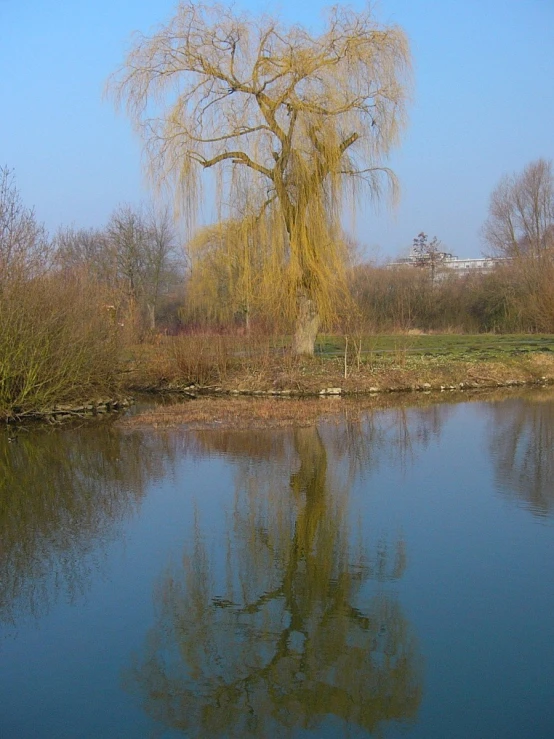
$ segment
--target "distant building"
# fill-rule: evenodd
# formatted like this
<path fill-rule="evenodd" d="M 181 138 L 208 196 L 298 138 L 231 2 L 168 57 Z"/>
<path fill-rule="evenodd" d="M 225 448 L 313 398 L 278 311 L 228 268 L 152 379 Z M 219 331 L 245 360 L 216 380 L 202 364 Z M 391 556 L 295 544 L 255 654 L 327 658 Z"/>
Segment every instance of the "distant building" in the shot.
<path fill-rule="evenodd" d="M 406 258 L 388 264 L 387 268 L 396 268 L 408 266 L 414 268 L 427 268 L 432 267 L 437 270 L 437 277 L 441 274 L 446 274 L 451 271 L 455 272 L 460 277 L 475 273 L 489 273 L 498 265 L 509 260 L 502 258 L 494 258 L 490 257 L 478 258 L 460 259 L 449 254 L 441 253 L 431 258 L 424 259 L 420 256 L 412 254 Z"/>
<path fill-rule="evenodd" d="M 455 271 L 461 276 L 476 272 L 486 273 L 491 272 L 500 261 L 504 261 L 496 258 L 480 258 L 460 259 L 456 257 L 444 260 L 440 265 Z"/>

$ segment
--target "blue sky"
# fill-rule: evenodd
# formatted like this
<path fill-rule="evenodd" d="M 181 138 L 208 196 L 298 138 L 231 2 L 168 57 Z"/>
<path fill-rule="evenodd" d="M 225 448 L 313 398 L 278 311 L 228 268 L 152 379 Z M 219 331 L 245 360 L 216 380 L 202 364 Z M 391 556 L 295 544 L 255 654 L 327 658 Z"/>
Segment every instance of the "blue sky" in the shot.
<path fill-rule="evenodd" d="M 448 250 L 462 257 L 478 256 L 482 249 L 479 231 L 486 215 L 489 195 L 503 173 L 521 170 L 530 160 L 554 157 L 554 0 L 382 0 L 374 6 L 379 19 L 401 25 L 411 39 L 415 86 L 409 126 L 401 146 L 389 161 L 401 180 L 401 203 L 394 212 L 384 206 L 377 212 L 369 204 L 358 218 L 355 234 L 370 255 L 395 256 L 410 246 L 413 237 L 422 230 L 442 240 Z M 124 115 L 117 115 L 101 95 L 107 76 L 120 64 L 134 30 L 147 32 L 168 18 L 176 4 L 171 0 L 82 0 L 0 0 L 0 162 L 14 169 L 23 199 L 52 232 L 60 225 L 101 226 L 119 202 L 137 203 L 150 195 L 141 170 L 141 147 Z M 284 19 L 317 28 L 321 11 L 329 2 L 285 0 L 274 6 L 243 0 L 235 5 L 253 10 L 277 8 Z"/>

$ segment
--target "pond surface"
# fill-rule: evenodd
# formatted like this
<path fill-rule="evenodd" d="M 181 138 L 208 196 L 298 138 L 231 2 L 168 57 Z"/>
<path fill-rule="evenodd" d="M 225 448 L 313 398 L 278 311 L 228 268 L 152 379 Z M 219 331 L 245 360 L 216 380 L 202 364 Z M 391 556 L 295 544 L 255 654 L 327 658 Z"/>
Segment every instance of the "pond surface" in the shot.
<path fill-rule="evenodd" d="M 422 739 L 551 738 L 554 732 L 554 395 L 542 391 L 523 397 L 367 413 L 360 422 L 343 418 L 308 428 L 265 431 L 122 431 L 111 426 L 19 433 L 15 442 L 0 434 L 0 735 L 2 739 L 237 737 L 406 737 Z"/>

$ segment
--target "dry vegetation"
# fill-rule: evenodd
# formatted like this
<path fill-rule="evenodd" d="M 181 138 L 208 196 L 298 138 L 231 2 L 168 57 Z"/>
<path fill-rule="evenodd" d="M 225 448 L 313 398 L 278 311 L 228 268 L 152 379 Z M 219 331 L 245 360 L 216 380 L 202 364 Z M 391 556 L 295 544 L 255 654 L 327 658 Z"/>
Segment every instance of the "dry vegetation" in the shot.
<path fill-rule="evenodd" d="M 0 294 L 0 417 L 13 415 L 22 416 L 58 403 L 72 403 L 114 392 L 117 386 L 118 352 L 115 333 L 99 304 L 97 293 L 77 280 L 52 277 L 4 284 Z"/>
<path fill-rule="evenodd" d="M 43 227 L 36 221 L 33 211 L 22 204 L 11 170 L 0 168 L 0 418 L 23 416 L 56 403 L 71 403 L 115 391 L 119 363 L 115 327 L 103 307 L 105 295 L 101 287 L 76 273 L 65 273 L 52 269 L 52 249 Z"/>
<path fill-rule="evenodd" d="M 425 393 L 409 394 L 409 400 L 406 394 L 368 395 L 354 398 L 344 397 L 293 398 L 219 397 L 206 397 L 166 403 L 134 415 L 127 416 L 117 421 L 117 427 L 129 429 L 146 428 L 165 429 L 185 426 L 193 430 L 213 428 L 248 430 L 297 426 L 309 426 L 320 420 L 335 422 L 358 420 L 368 412 L 406 406 L 423 407 L 437 403 L 471 402 L 481 400 L 499 400 L 507 397 L 507 393 L 533 393 L 533 397 L 538 398 L 540 391 L 536 389 L 483 389 L 469 392 L 457 391 L 438 393 Z"/>
<path fill-rule="evenodd" d="M 377 391 L 381 392 L 480 387 L 549 382 L 554 380 L 554 364 L 548 339 L 526 344 L 523 336 L 508 344 L 503 337 L 488 337 L 486 344 L 477 337 L 460 337 L 455 343 L 447 337 L 393 336 L 381 340 L 379 348 L 367 350 L 373 341 L 367 338 L 345 354 L 345 341 L 327 341 L 320 355 L 312 358 L 297 356 L 265 338 L 245 337 L 203 334 L 164 339 L 157 347 L 137 347 L 128 363 L 128 383 L 136 390 L 187 392 L 194 395 L 212 393 L 295 395 L 318 394 L 340 388 L 340 394 L 360 394 Z"/>
<path fill-rule="evenodd" d="M 145 221 L 128 209 L 117 210 L 104 233 L 61 231 L 54 246 L 48 242 L 32 211 L 23 207 L 9 171 L 1 170 L 0 187 L 0 418 L 34 415 L 60 404 L 78 404 L 136 390 L 242 394 L 315 395 L 333 388 L 341 394 L 477 387 L 551 382 L 554 378 L 552 335 L 540 336 L 536 330 L 552 328 L 553 288 L 550 229 L 533 242 L 530 235 L 521 241 L 523 253 L 491 273 L 464 278 L 431 278 L 427 270 L 410 267 L 398 270 L 357 267 L 351 274 L 350 289 L 357 308 L 337 317 L 335 336 L 320 337 L 315 357 L 300 356 L 291 350 L 293 342 L 276 320 L 261 320 L 260 314 L 216 315 L 217 299 L 225 301 L 229 290 L 216 290 L 207 314 L 197 314 L 198 325 L 181 323 L 179 335 L 151 332 L 160 316 L 155 309 L 160 292 L 174 283 L 176 275 L 171 259 L 172 239 L 166 219 Z M 516 337 L 495 332 L 499 329 L 527 331 Z M 462 334 L 460 330 L 471 331 L 494 329 L 495 333 Z M 190 318 L 186 298 L 180 316 Z M 386 336 L 381 332 L 393 329 L 396 333 Z M 523 242 L 536 245 L 523 249 Z"/>

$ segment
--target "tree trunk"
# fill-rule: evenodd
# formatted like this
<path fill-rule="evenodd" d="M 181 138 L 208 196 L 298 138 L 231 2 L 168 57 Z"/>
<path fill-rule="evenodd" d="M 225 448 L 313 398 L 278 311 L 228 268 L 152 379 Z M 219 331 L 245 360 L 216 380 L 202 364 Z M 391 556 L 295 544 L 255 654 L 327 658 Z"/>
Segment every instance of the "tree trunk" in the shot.
<path fill-rule="evenodd" d="M 293 352 L 297 355 L 308 355 L 313 356 L 315 347 L 315 342 L 320 324 L 320 317 L 316 306 L 313 300 L 309 298 L 307 294 L 303 291 L 298 293 L 297 304 L 297 314 L 295 332 L 293 342 Z"/>
<path fill-rule="evenodd" d="M 148 303 L 146 307 L 147 307 L 148 327 L 150 331 L 154 332 L 156 327 L 155 312 L 155 305 L 152 303 Z"/>

